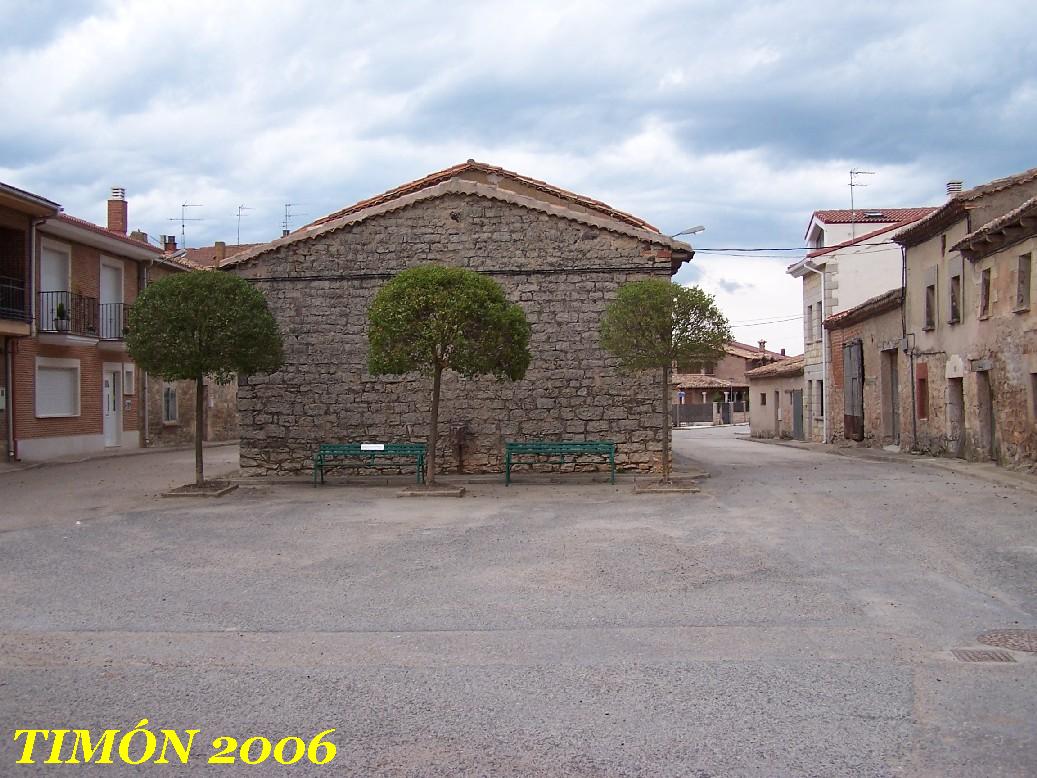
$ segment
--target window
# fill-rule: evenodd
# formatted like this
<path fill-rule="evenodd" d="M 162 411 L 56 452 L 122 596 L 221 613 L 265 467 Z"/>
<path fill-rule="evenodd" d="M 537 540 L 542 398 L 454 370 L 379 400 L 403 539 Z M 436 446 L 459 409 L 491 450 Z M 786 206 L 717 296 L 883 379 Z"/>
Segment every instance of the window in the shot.
<path fill-rule="evenodd" d="M 823 417 L 825 412 L 824 380 L 817 381 L 818 401 L 818 406 L 820 410 L 819 415 Z"/>
<path fill-rule="evenodd" d="M 814 338 L 818 341 L 823 341 L 823 304 L 820 300 L 816 307 L 816 320 Z"/>
<path fill-rule="evenodd" d="M 1030 303 L 1031 269 L 1031 253 L 1018 256 L 1016 303 L 1015 310 L 1019 311 L 1029 309 Z"/>
<path fill-rule="evenodd" d="M 807 343 L 813 342 L 814 323 L 813 322 L 813 305 L 807 305 L 806 322 L 807 331 L 806 340 Z"/>
<path fill-rule="evenodd" d="M 919 377 L 916 381 L 916 395 L 917 415 L 919 419 L 927 419 L 929 410 L 928 382 L 927 377 Z"/>
<path fill-rule="evenodd" d="M 810 380 L 807 384 L 806 402 L 808 406 L 815 401 L 814 388 L 814 381 Z M 809 412 L 809 406 L 806 410 L 806 412 Z"/>
<path fill-rule="evenodd" d="M 177 395 L 175 385 L 166 383 L 163 388 L 162 419 L 164 424 L 174 424 L 178 423 Z"/>
<path fill-rule="evenodd" d="M 925 320 L 924 329 L 931 330 L 935 328 L 936 314 L 936 284 L 926 285 L 925 300 Z"/>
<path fill-rule="evenodd" d="M 766 406 L 767 402 L 767 397 L 765 392 L 764 392 L 760 394 L 760 403 L 761 407 Z"/>
<path fill-rule="evenodd" d="M 989 317 L 990 313 L 991 277 L 991 269 L 988 268 L 981 271 L 979 314 L 980 319 Z"/>
<path fill-rule="evenodd" d="M 961 275 L 954 275 L 950 277 L 949 302 L 949 314 L 948 323 L 959 323 L 961 320 Z"/>
<path fill-rule="evenodd" d="M 80 362 L 76 359 L 61 359 L 37 357 L 36 364 L 35 416 L 43 418 L 50 417 L 76 417 L 80 415 Z"/>

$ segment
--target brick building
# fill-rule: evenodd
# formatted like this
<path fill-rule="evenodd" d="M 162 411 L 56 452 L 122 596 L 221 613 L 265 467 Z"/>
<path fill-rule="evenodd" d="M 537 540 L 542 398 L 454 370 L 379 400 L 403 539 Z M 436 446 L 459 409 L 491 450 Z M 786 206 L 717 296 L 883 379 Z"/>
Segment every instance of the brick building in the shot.
<path fill-rule="evenodd" d="M 444 377 L 441 414 L 444 425 L 465 428 L 459 448 L 446 434 L 440 442 L 444 468 L 484 473 L 501 467 L 505 439 L 614 439 L 618 444 L 617 464 L 624 469 L 647 469 L 656 464 L 670 426 L 655 374 L 621 374 L 614 359 L 598 346 L 600 317 L 621 283 L 652 277 L 667 278 L 694 253 L 689 245 L 665 236 L 647 222 L 600 202 L 509 171 L 469 161 L 348 207 L 284 237 L 229 258 L 222 266 L 254 282 L 265 294 L 285 339 L 285 366 L 273 375 L 242 378 L 238 386 L 242 469 L 249 474 L 307 471 L 316 445 L 326 441 L 425 441 L 431 389 L 419 376 L 375 377 L 367 373 L 366 313 L 373 295 L 393 274 L 426 261 L 465 267 L 487 274 L 502 285 L 508 297 L 522 306 L 532 326 L 532 363 L 525 379 L 514 383 Z"/>
<path fill-rule="evenodd" d="M 108 205 L 108 224 L 104 227 L 62 213 L 59 204 L 0 183 L 0 341 L 4 368 L 0 372 L 0 430 L 7 459 L 38 460 L 193 441 L 194 388 L 192 382 L 165 383 L 138 372 L 124 345 L 129 311 L 141 288 L 163 276 L 192 269 L 186 263 L 150 244 L 144 232 L 128 233 L 128 206 L 123 189 L 113 189 Z M 237 434 L 233 389 L 214 388 L 206 409 L 211 413 L 206 426 L 213 440 Z"/>

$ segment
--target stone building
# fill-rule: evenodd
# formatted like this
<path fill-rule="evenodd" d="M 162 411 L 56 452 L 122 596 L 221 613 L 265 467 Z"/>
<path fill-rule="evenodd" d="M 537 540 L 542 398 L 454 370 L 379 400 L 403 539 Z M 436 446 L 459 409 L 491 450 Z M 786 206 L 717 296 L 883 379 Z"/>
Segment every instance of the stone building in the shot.
<path fill-rule="evenodd" d="M 746 372 L 751 398 L 749 409 L 750 435 L 760 438 L 795 438 L 800 439 L 804 438 L 802 387 L 804 356 L 800 355 L 762 366 Z"/>
<path fill-rule="evenodd" d="M 850 440 L 876 446 L 900 446 L 903 416 L 901 386 L 903 334 L 902 323 L 902 288 L 896 288 L 828 318 L 824 323 L 831 349 L 828 377 L 832 407 L 829 416 L 831 441 Z"/>
<path fill-rule="evenodd" d="M 907 288 L 905 318 L 908 353 L 902 374 L 910 397 L 912 446 L 918 450 L 1032 468 L 1037 462 L 1037 323 L 1032 266 L 1037 247 L 1037 167 L 951 196 L 939 210 L 898 234 L 896 240 L 905 248 Z"/>
<path fill-rule="evenodd" d="M 524 309 L 532 327 L 531 348 L 533 360 L 524 380 L 513 383 L 445 376 L 440 417 L 449 431 L 439 442 L 444 471 L 491 472 L 501 467 L 504 441 L 516 439 L 611 439 L 618 443 L 617 465 L 624 469 L 648 469 L 656 464 L 670 427 L 657 373 L 622 374 L 613 358 L 600 348 L 598 330 L 602 312 L 624 282 L 654 277 L 667 279 L 694 253 L 688 244 L 666 237 L 647 222 L 599 202 L 521 175 L 470 160 L 338 211 L 284 237 L 229 258 L 222 267 L 252 281 L 264 293 L 285 337 L 285 365 L 275 375 L 242 377 L 238 388 L 242 470 L 249 475 L 308 471 L 314 450 L 321 441 L 426 441 L 430 400 L 429 382 L 416 375 L 377 377 L 367 373 L 366 309 L 377 290 L 397 272 L 427 262 L 466 267 L 491 276 Z"/>

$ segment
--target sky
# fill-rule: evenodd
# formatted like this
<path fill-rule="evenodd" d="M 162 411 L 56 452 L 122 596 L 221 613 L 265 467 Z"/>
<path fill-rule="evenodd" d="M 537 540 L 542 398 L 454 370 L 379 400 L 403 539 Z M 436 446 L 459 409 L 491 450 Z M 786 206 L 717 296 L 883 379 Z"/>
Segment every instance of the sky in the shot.
<path fill-rule="evenodd" d="M 869 209 L 940 204 L 949 179 L 974 185 L 1037 165 L 1037 11 L 1024 0 L 873 2 L 636 2 L 348 2 L 181 0 L 175 3 L 0 0 L 0 91 L 6 111 L 0 126 L 0 180 L 60 202 L 68 213 L 104 224 L 110 187 L 126 188 L 131 228 L 179 235 L 181 204 L 192 203 L 185 226 L 188 246 L 237 241 L 239 205 L 241 242 L 267 241 L 279 235 L 289 202 L 292 228 L 361 199 L 470 158 L 518 171 L 630 211 L 670 234 L 699 224 L 707 229 L 690 239 L 698 253 L 676 278 L 714 293 L 739 340 L 802 351 L 800 283 L 783 272 L 800 246 L 813 210 L 849 207 L 849 169 L 874 171 L 856 192 L 856 205 Z"/>

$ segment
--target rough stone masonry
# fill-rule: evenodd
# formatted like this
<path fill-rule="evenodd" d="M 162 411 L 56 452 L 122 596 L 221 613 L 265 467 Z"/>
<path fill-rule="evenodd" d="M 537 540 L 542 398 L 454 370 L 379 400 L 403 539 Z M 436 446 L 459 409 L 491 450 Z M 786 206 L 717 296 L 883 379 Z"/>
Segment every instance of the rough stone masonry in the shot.
<path fill-rule="evenodd" d="M 255 283 L 266 296 L 285 340 L 285 364 L 276 374 L 241 378 L 239 392 L 242 472 L 252 476 L 308 472 L 315 448 L 322 442 L 418 442 L 427 440 L 431 382 L 416 374 L 375 377 L 367 372 L 367 309 L 376 291 L 395 273 L 428 261 L 484 272 L 502 285 L 509 299 L 521 305 L 531 325 L 532 363 L 524 380 L 512 383 L 489 379 L 465 380 L 452 373 L 443 379 L 439 453 L 441 472 L 457 472 L 459 454 L 464 472 L 495 472 L 502 468 L 504 441 L 535 439 L 573 440 L 610 439 L 617 443 L 617 467 L 644 471 L 657 464 L 669 424 L 656 373 L 624 374 L 599 344 L 599 321 L 606 306 L 624 282 L 651 277 L 670 277 L 675 262 L 691 257 L 689 246 L 598 214 L 570 209 L 492 186 L 455 180 L 322 225 L 308 234 L 305 230 L 237 257 L 232 270 Z"/>

